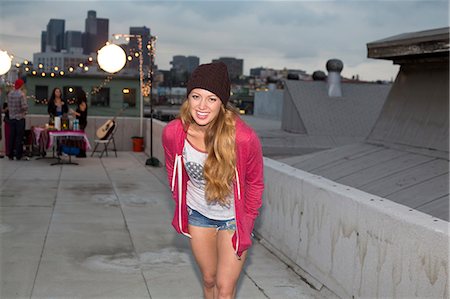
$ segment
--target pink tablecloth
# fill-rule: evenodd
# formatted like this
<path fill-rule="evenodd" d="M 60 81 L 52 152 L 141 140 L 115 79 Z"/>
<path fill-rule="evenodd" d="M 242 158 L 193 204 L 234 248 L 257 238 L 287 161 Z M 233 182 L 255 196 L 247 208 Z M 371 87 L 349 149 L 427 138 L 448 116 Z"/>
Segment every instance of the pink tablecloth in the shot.
<path fill-rule="evenodd" d="M 86 147 L 86 149 L 91 149 L 91 147 L 89 141 L 85 132 L 81 131 L 50 131 L 48 132 L 49 136 L 48 148 L 52 148 L 54 141 L 55 138 L 62 138 L 79 137 L 79 138 L 84 140 Z"/>

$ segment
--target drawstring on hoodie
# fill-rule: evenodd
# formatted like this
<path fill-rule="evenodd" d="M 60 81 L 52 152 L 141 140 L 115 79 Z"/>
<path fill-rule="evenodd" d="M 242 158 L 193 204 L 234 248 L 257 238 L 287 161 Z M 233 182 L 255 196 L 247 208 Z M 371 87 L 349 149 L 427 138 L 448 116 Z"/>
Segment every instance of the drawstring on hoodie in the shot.
<path fill-rule="evenodd" d="M 177 154 L 176 154 L 174 163 L 173 167 L 172 186 L 172 191 L 174 191 L 175 183 L 175 176 L 177 176 L 178 182 L 178 220 L 179 228 L 182 234 L 189 237 L 189 239 L 193 237 L 189 234 L 184 232 L 182 228 L 182 160 L 181 162 L 182 156 Z"/>

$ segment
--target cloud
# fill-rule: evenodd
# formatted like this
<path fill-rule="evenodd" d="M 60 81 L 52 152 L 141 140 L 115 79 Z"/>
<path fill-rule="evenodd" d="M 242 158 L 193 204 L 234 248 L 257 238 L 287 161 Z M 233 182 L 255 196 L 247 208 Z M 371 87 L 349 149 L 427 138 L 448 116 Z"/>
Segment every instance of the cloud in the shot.
<path fill-rule="evenodd" d="M 173 55 L 198 55 L 203 64 L 215 58 L 226 56 L 244 59 L 245 74 L 251 67 L 298 68 L 311 72 L 323 68 L 329 58 L 338 58 L 344 61 L 344 71 L 363 72 L 360 77 L 390 79 L 397 69 L 389 62 L 367 59 L 366 43 L 402 33 L 448 26 L 448 1 L 442 1 L 174 1 L 0 1 L 0 47 L 6 48 L 22 57 L 30 58 L 32 53 L 40 50 L 40 35 L 51 18 L 61 18 L 66 20 L 66 30 L 84 30 L 84 22 L 88 10 L 96 10 L 98 17 L 109 19 L 110 33 L 128 33 L 131 26 L 147 26 L 158 39 L 156 46 L 156 62 L 161 69 L 169 69 Z"/>

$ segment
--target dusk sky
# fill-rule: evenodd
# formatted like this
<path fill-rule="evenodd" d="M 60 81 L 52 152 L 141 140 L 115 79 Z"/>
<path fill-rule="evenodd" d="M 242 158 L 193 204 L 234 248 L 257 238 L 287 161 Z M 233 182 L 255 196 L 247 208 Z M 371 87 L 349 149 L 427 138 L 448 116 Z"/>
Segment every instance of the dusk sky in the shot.
<path fill-rule="evenodd" d="M 319 70 L 325 70 L 326 61 L 331 58 L 340 58 L 344 63 L 343 75 L 347 77 L 358 74 L 362 80 L 394 79 L 399 68 L 390 61 L 368 59 L 366 44 L 398 34 L 445 27 L 449 26 L 449 12 L 448 1 L 402 1 L 253 1 L 105 1 L 23 1 L 19 0 L 9 1 L 0 0 L 0 49 L 5 50 L 17 57 L 14 62 L 32 58 L 32 54 L 40 51 L 40 36 L 51 18 L 66 20 L 65 29 L 83 31 L 87 10 L 95 10 L 98 18 L 109 18 L 109 33 L 129 33 L 130 26 L 147 26 L 158 39 L 156 45 L 156 63 L 160 69 L 169 70 L 173 55 L 192 55 L 200 57 L 200 63 L 207 63 L 219 57 L 232 57 L 244 59 L 244 74 L 248 75 L 250 68 L 259 67 L 301 69 L 309 73 Z"/>

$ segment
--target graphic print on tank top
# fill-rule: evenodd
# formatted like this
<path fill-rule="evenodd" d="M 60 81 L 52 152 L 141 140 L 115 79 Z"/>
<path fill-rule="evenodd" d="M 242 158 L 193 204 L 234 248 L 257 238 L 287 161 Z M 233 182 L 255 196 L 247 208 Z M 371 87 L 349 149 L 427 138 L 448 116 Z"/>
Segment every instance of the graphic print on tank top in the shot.
<path fill-rule="evenodd" d="M 189 142 L 185 142 L 188 147 L 189 148 L 183 147 L 183 157 L 185 161 L 185 167 L 189 177 L 194 185 L 198 187 L 205 187 L 206 183 L 204 176 L 204 169 L 203 165 L 205 160 L 206 160 L 207 154 L 202 152 L 197 151 Z"/>

